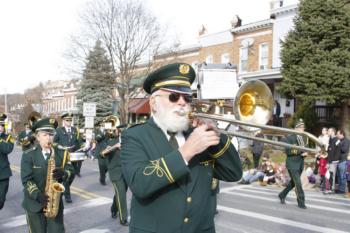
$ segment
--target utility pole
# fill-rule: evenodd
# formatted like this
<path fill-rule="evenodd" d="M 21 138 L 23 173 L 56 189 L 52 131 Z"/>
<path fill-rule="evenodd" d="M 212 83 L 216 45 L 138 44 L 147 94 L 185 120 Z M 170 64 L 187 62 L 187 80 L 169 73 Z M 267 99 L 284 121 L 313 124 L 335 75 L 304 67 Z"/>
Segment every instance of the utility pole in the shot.
<path fill-rule="evenodd" d="M 7 91 L 5 87 L 5 96 L 4 94 L 5 102 L 4 100 L 5 104 L 5 111 L 4 109 L 6 116 L 8 114 L 7 107 Z"/>

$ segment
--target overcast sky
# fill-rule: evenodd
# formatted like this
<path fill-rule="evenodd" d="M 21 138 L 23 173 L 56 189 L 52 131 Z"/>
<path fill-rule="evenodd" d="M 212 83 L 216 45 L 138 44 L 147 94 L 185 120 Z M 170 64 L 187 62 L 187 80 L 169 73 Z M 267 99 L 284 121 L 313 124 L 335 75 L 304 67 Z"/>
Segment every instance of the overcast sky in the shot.
<path fill-rule="evenodd" d="M 1 32 L 0 43 L 0 77 L 1 81 L 0 94 L 22 92 L 27 88 L 34 86 L 49 79 L 54 80 L 70 78 L 65 71 L 64 63 L 68 61 L 63 58 L 63 54 L 69 47 L 69 38 L 75 31 L 79 30 L 78 17 L 79 12 L 88 0 L 0 0 L 0 28 Z M 169 26 L 168 31 L 178 36 L 183 45 L 196 43 L 198 32 L 202 24 L 206 25 L 209 33 L 229 29 L 231 20 L 235 14 L 240 16 L 244 24 L 269 18 L 269 0 L 172 0 L 144 0 L 159 19 L 162 24 Z"/>

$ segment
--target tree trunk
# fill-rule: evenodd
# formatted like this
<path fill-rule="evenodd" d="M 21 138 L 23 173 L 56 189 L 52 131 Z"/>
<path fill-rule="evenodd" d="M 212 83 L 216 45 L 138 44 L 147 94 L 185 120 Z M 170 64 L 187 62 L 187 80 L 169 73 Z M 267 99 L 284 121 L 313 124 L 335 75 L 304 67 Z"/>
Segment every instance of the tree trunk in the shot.
<path fill-rule="evenodd" d="M 344 130 L 347 137 L 349 138 L 350 134 L 350 129 L 349 124 L 350 126 L 349 108 L 349 100 L 342 102 L 342 110 L 341 125 L 341 129 L 343 129 Z"/>

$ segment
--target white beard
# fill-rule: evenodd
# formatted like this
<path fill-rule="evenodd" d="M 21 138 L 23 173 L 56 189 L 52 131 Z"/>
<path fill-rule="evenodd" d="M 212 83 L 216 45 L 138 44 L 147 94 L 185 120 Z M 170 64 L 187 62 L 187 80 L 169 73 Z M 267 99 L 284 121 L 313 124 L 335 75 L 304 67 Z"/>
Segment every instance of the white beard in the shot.
<path fill-rule="evenodd" d="M 158 103 L 156 103 L 154 107 L 156 111 L 153 111 L 153 117 L 157 120 L 155 121 L 159 124 L 158 126 L 164 130 L 172 132 L 180 132 L 185 131 L 188 129 L 190 121 L 189 120 L 188 116 L 190 109 L 188 105 L 184 107 L 177 107 L 173 109 L 166 106 L 161 106 L 158 101 Z"/>

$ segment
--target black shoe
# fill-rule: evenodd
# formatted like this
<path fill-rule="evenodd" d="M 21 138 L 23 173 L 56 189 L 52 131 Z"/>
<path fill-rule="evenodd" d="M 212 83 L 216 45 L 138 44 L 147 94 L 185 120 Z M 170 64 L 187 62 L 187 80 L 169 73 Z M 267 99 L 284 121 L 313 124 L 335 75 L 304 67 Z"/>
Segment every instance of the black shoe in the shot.
<path fill-rule="evenodd" d="M 215 210 L 215 213 L 213 214 L 217 215 L 219 213 L 218 210 Z"/>
<path fill-rule="evenodd" d="M 118 218 L 117 217 L 117 212 L 112 211 L 111 213 L 111 217 L 114 219 Z"/>
<path fill-rule="evenodd" d="M 298 204 L 298 207 L 302 209 L 307 209 L 306 205 L 304 204 Z"/>
<path fill-rule="evenodd" d="M 124 226 L 128 226 L 130 224 L 126 221 L 128 220 L 122 220 L 121 219 L 120 224 Z"/>
<path fill-rule="evenodd" d="M 278 196 L 280 200 L 281 205 L 282 204 L 287 204 L 285 202 L 285 198 L 284 198 L 279 195 Z"/>
<path fill-rule="evenodd" d="M 65 198 L 66 203 L 72 203 L 72 201 L 71 197 L 68 196 L 66 197 Z"/>
<path fill-rule="evenodd" d="M 75 174 L 79 177 L 81 177 L 81 174 L 79 173 Z"/>
<path fill-rule="evenodd" d="M 336 190 L 335 193 L 338 194 L 345 194 L 345 191 Z"/>
<path fill-rule="evenodd" d="M 105 180 L 100 179 L 100 184 L 102 185 L 106 185 L 106 184 Z"/>

